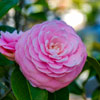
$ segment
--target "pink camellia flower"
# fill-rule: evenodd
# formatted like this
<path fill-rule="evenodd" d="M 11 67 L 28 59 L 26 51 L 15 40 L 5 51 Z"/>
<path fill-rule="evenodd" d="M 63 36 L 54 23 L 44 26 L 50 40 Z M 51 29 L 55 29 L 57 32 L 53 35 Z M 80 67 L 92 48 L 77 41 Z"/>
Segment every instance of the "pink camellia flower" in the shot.
<path fill-rule="evenodd" d="M 0 39 L 0 53 L 1 53 L 7 57 L 8 59 L 13 60 L 15 59 L 15 46 L 20 36 L 22 32 L 20 32 L 20 34 L 17 34 L 17 31 L 15 31 L 12 33 L 6 32 L 8 31 L 4 32 L 0 31 L 1 34 Z"/>
<path fill-rule="evenodd" d="M 47 21 L 41 24 L 36 25 L 22 35 L 22 37 L 21 37 L 16 45 L 15 59 L 20 66 L 20 68 L 22 72 L 29 82 L 31 83 L 33 87 L 40 87 L 38 88 L 49 90 L 47 91 L 53 92 L 62 88 L 70 84 L 78 75 L 81 71 L 83 67 L 86 60 L 87 55 L 85 46 L 82 42 L 80 38 L 76 33 L 73 28 L 69 26 L 63 22 L 61 21 L 55 20 L 53 21 Z"/>

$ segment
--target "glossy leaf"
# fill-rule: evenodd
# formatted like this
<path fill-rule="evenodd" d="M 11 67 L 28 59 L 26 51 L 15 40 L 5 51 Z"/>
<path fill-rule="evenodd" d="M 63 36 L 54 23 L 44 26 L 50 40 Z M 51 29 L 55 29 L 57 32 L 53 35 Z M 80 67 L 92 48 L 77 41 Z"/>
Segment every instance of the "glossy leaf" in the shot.
<path fill-rule="evenodd" d="M 89 62 L 87 61 L 86 61 L 84 66 L 82 70 L 82 72 L 86 70 L 90 69 L 91 66 Z"/>
<path fill-rule="evenodd" d="M 3 77 L 4 75 L 8 75 L 8 72 L 10 68 L 14 66 L 14 62 L 9 60 L 4 56 L 1 54 L 0 55 L 0 77 Z"/>
<path fill-rule="evenodd" d="M 91 65 L 89 61 L 86 61 L 86 62 L 82 71 L 83 72 L 87 70 L 88 70 L 89 74 L 87 79 L 82 83 L 84 88 L 85 85 L 91 77 L 96 76 L 96 72 L 92 66 Z M 80 74 L 81 74 L 81 73 L 80 72 Z"/>
<path fill-rule="evenodd" d="M 68 87 L 64 87 L 66 88 L 63 88 L 53 93 L 49 93 L 48 98 L 48 100 L 69 100 L 69 91 Z"/>
<path fill-rule="evenodd" d="M 90 64 L 95 70 L 97 74 L 99 77 L 100 80 L 100 64 L 96 59 L 91 57 L 87 57 L 87 59 Z"/>
<path fill-rule="evenodd" d="M 70 93 L 73 93 L 78 95 L 82 95 L 83 91 L 84 92 L 82 88 L 81 89 L 75 81 L 74 81 L 69 85 L 69 89 Z"/>
<path fill-rule="evenodd" d="M 3 25 L 1 26 L 0 27 L 0 31 L 5 31 L 3 32 L 7 31 L 12 33 L 15 29 L 15 28 L 9 26 Z"/>
<path fill-rule="evenodd" d="M 0 66 L 5 66 L 13 64 L 13 61 L 8 60 L 4 55 L 0 54 Z"/>
<path fill-rule="evenodd" d="M 45 21 L 47 19 L 46 16 L 45 12 L 41 12 L 37 13 L 32 13 L 28 16 L 34 20 L 38 20 L 36 21 L 40 20 Z"/>
<path fill-rule="evenodd" d="M 37 88 L 32 87 L 32 85 L 30 85 L 27 81 L 27 84 L 31 94 L 32 94 L 32 100 L 47 100 L 48 98 L 48 92 L 45 90 L 44 90 Z"/>
<path fill-rule="evenodd" d="M 20 0 L 0 0 L 0 20 L 8 11 L 8 10 L 15 6 L 18 2 Z"/>
<path fill-rule="evenodd" d="M 40 90 L 42 89 L 32 87 L 25 78 L 20 71 L 18 67 L 18 65 L 13 72 L 11 78 L 11 86 L 14 94 L 17 99 L 18 100 L 47 100 L 48 96 L 48 92 L 45 90 Z"/>

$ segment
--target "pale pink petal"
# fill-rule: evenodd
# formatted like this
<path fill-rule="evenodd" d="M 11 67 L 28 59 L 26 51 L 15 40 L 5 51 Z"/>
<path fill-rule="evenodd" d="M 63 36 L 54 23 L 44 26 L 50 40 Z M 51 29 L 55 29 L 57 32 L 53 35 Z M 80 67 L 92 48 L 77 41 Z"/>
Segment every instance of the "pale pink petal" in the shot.
<path fill-rule="evenodd" d="M 58 63 L 64 62 L 68 60 L 68 56 L 65 57 L 59 60 L 56 60 L 56 62 L 60 62 Z"/>
<path fill-rule="evenodd" d="M 40 52 L 39 53 L 39 59 L 44 62 L 49 63 L 55 63 L 52 61 L 53 60 L 48 57 L 49 56 L 44 55 Z"/>

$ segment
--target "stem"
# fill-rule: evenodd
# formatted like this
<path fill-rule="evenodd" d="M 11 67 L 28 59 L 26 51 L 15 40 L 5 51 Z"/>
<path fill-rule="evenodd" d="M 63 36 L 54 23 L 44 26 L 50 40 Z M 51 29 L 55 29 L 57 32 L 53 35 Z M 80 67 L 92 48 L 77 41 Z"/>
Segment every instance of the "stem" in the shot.
<path fill-rule="evenodd" d="M 84 94 L 82 94 L 83 99 L 86 100 L 87 100 L 85 92 Z"/>
<path fill-rule="evenodd" d="M 2 100 L 12 91 L 11 87 L 4 95 L 4 96 L 1 97 L 0 100 Z"/>
<path fill-rule="evenodd" d="M 16 10 L 14 18 L 15 22 L 15 26 L 17 30 L 18 29 L 20 28 L 20 24 L 21 16 L 22 16 L 21 11 L 18 11 Z M 19 6 L 21 10 L 22 9 L 24 4 L 24 0 L 22 0 L 19 2 Z"/>

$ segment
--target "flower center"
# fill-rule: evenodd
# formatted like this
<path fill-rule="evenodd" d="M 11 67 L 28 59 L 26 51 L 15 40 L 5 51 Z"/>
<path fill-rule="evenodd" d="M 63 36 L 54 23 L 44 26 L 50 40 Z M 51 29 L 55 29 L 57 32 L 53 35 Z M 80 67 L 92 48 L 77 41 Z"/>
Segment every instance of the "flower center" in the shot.
<path fill-rule="evenodd" d="M 54 55 L 59 53 L 60 51 L 60 47 L 57 46 L 59 45 L 52 43 L 51 43 L 49 47 L 49 49 L 50 53 Z"/>
<path fill-rule="evenodd" d="M 51 42 L 49 45 L 49 51 L 52 55 L 56 55 L 57 54 L 58 55 L 61 51 L 63 48 L 63 44 L 59 41 L 55 42 Z"/>
<path fill-rule="evenodd" d="M 58 43 L 53 44 L 55 43 L 50 43 L 50 49 L 55 49 L 55 50 L 59 49 L 59 47 Z"/>

